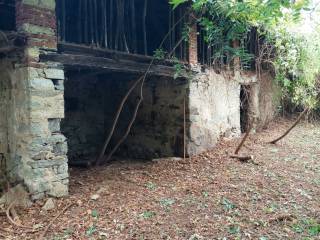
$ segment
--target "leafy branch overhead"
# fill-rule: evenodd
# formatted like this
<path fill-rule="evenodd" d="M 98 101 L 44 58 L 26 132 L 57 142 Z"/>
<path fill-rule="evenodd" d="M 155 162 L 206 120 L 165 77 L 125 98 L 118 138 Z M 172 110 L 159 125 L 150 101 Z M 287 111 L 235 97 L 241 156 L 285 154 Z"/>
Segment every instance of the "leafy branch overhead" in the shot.
<path fill-rule="evenodd" d="M 267 65 L 267 69 L 271 70 L 275 73 L 277 82 L 281 87 L 283 99 L 292 103 L 293 105 L 311 108 L 316 108 L 318 105 L 320 62 L 320 49 L 319 45 L 320 39 L 319 29 L 311 35 L 300 34 L 299 32 L 292 32 L 290 29 L 298 24 L 301 19 L 307 14 L 312 11 L 313 18 L 317 18 L 316 7 L 312 6 L 312 2 L 308 0 L 290 1 L 292 0 L 252 0 L 236 1 L 214 0 L 170 0 L 171 7 L 176 8 L 183 4 L 191 4 L 194 11 L 199 28 L 199 34 L 203 39 L 210 53 L 210 57 L 207 57 L 209 64 L 221 68 L 226 67 L 231 68 L 235 58 L 240 59 L 241 69 L 254 68 L 258 72 Z M 255 52 L 250 52 L 247 47 L 255 41 L 256 48 Z M 252 38 L 252 34 L 253 29 L 256 33 L 257 37 Z M 238 42 L 237 46 L 231 45 L 234 41 Z"/>

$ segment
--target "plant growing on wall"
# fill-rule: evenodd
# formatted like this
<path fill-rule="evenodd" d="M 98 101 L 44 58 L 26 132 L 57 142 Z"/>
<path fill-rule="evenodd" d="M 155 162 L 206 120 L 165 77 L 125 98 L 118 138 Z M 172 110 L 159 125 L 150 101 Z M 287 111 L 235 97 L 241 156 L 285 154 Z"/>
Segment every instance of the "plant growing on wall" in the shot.
<path fill-rule="evenodd" d="M 249 65 L 250 61 L 255 57 L 256 67 L 256 71 L 265 63 L 274 70 L 277 80 L 282 90 L 283 98 L 288 100 L 296 106 L 301 106 L 311 108 L 316 108 L 319 91 L 320 51 L 319 41 L 320 42 L 319 31 L 308 37 L 294 33 L 290 33 L 287 28 L 299 20 L 301 15 L 302 11 L 315 11 L 315 8 L 308 7 L 311 1 L 305 0 L 295 1 L 285 0 L 281 1 L 277 0 L 256 0 L 234 1 L 212 0 L 195 0 L 191 1 L 183 0 L 169 0 L 174 8 L 186 2 L 192 2 L 192 7 L 196 14 L 198 23 L 204 33 L 204 39 L 208 46 L 214 49 L 210 56 L 210 61 L 215 65 L 220 67 L 229 66 L 235 58 L 240 58 L 242 65 L 242 69 Z M 257 56 L 250 55 L 245 45 L 250 41 L 248 34 L 254 27 L 257 31 L 259 37 L 253 41 L 263 42 L 259 49 Z M 235 48 L 232 47 L 232 41 L 237 41 L 239 46 Z"/>
<path fill-rule="evenodd" d="M 221 67 L 229 67 L 235 58 L 240 58 L 243 68 L 247 67 L 254 56 L 246 51 L 246 46 L 249 40 L 248 35 L 252 28 L 256 28 L 260 32 L 272 28 L 282 19 L 289 15 L 293 21 L 299 18 L 301 10 L 307 5 L 308 1 L 304 0 L 293 2 L 289 0 L 277 1 L 279 0 L 269 0 L 265 1 L 259 0 L 242 1 L 204 0 L 192 0 L 192 8 L 196 14 L 198 23 L 204 33 L 203 37 L 207 48 L 212 49 L 209 61 L 212 63 Z M 186 0 L 169 0 L 174 9 L 185 2 L 191 2 Z M 235 48 L 231 46 L 233 41 L 239 42 L 239 46 Z"/>

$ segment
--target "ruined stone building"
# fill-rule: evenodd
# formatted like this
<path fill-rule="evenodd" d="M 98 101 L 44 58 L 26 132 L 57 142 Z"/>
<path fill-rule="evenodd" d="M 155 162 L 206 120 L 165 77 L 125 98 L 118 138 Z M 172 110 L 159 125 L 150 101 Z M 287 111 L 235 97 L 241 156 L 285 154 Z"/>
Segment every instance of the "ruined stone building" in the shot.
<path fill-rule="evenodd" d="M 256 127 L 264 126 L 273 116 L 274 102 L 272 79 L 268 74 L 259 81 L 254 72 L 246 73 L 236 70 L 231 74 L 217 73 L 208 63 L 208 51 L 201 40 L 201 34 L 197 34 L 197 26 L 194 22 L 188 34 L 188 41 L 181 41 L 185 25 L 190 17 L 182 7 L 172 12 L 167 0 L 134 0 L 130 1 L 110 0 L 0 0 L 0 159 L 2 168 L 13 183 L 22 183 L 32 195 L 33 200 L 48 196 L 60 197 L 68 194 L 68 165 L 85 165 L 97 156 L 111 127 L 121 100 L 135 81 L 145 73 L 154 55 L 158 55 L 148 74 L 143 90 L 144 98 L 133 126 L 127 138 L 114 155 L 125 158 L 150 159 L 164 157 L 183 156 L 184 152 L 190 156 L 213 148 L 222 137 L 238 137 L 250 118 L 255 118 Z M 132 116 L 139 97 L 138 86 L 130 96 L 124 107 L 107 151 L 111 149 L 123 135 Z M 170 31 L 161 48 L 175 61 L 161 59 L 162 52 L 157 48 Z M 249 97 L 242 101 L 244 89 L 249 89 Z"/>

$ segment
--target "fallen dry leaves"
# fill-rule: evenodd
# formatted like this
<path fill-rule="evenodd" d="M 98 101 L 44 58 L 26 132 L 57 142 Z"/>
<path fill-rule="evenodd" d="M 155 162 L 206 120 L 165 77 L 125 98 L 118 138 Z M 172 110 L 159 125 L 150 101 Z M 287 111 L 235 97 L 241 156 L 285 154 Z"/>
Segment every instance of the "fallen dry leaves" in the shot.
<path fill-rule="evenodd" d="M 242 151 L 247 154 L 254 155 L 254 163 L 242 163 L 227 156 L 233 152 L 240 139 L 222 142 L 213 150 L 188 160 L 147 162 L 129 161 L 119 161 L 108 166 L 91 169 L 71 169 L 70 190 L 70 197 L 57 200 L 55 210 L 47 212 L 41 210 L 45 200 L 36 202 L 32 208 L 18 211 L 22 224 L 38 228 L 38 232 L 26 233 L 21 229 L 11 227 L 4 215 L 0 215 L 0 239 L 37 239 L 57 213 L 70 204 L 75 203 L 73 207 L 66 210 L 48 229 L 47 239 L 153 239 L 261 239 L 320 239 L 320 126 L 303 123 L 293 130 L 287 138 L 275 145 L 265 144 L 289 126 L 291 121 L 284 121 L 273 124 L 263 132 L 250 136 Z"/>

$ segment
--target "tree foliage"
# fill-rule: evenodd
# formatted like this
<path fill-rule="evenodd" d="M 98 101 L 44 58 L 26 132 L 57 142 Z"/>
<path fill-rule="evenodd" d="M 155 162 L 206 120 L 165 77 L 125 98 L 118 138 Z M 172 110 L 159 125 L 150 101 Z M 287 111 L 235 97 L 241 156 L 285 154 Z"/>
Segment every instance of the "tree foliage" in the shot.
<path fill-rule="evenodd" d="M 236 57 L 240 58 L 243 66 L 255 57 L 256 63 L 262 64 L 266 62 L 272 66 L 276 75 L 276 79 L 282 88 L 283 96 L 297 106 L 301 106 L 312 108 L 317 106 L 319 90 L 320 56 L 320 41 L 319 32 L 307 37 L 304 35 L 291 32 L 287 29 L 300 20 L 301 12 L 316 10 L 310 6 L 310 0 L 244 0 L 240 1 L 236 0 L 194 0 L 190 1 L 184 0 L 170 0 L 171 5 L 175 8 L 184 3 L 189 2 L 196 14 L 198 23 L 205 32 L 205 39 L 209 46 L 214 47 L 214 52 L 211 57 L 213 62 L 217 59 L 221 59 L 229 64 Z M 246 48 L 246 41 L 248 41 L 248 34 L 253 28 L 257 29 L 259 35 L 263 40 L 263 44 L 271 46 L 268 56 L 253 56 L 249 54 Z M 231 44 L 231 40 L 237 40 L 241 45 L 237 48 L 233 48 Z"/>

